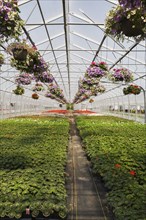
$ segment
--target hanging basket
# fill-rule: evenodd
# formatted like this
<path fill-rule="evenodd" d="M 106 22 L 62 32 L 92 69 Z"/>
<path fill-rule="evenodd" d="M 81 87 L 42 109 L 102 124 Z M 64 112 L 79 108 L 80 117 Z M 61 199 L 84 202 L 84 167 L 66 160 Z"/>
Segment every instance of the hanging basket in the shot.
<path fill-rule="evenodd" d="M 32 98 L 35 99 L 39 99 L 39 95 L 37 93 L 33 93 L 35 94 L 32 94 Z"/>
<path fill-rule="evenodd" d="M 14 48 L 12 51 L 14 58 L 17 60 L 23 61 L 26 60 L 27 56 L 27 50 L 25 49 L 18 48 Z"/>
<path fill-rule="evenodd" d="M 19 95 L 23 95 L 25 91 L 24 88 L 23 88 L 19 86 L 17 86 L 17 87 L 14 91 L 13 89 L 14 94 Z"/>
<path fill-rule="evenodd" d="M 1 67 L 3 63 L 4 65 L 4 55 L 0 53 L 0 65 Z"/>
<path fill-rule="evenodd" d="M 125 36 L 130 37 L 139 36 L 137 35 L 142 35 L 145 33 L 142 31 L 141 24 L 137 25 L 135 24 L 131 21 L 125 18 L 125 20 L 124 18 L 121 22 L 121 27 L 122 31 L 125 35 Z"/>
<path fill-rule="evenodd" d="M 122 7 L 127 8 L 132 8 L 130 9 L 141 7 L 146 7 L 146 1 L 144 0 L 135 1 L 133 0 L 118 0 L 119 3 Z"/>
<path fill-rule="evenodd" d="M 128 89 L 127 88 L 123 88 L 123 93 L 124 95 L 128 95 L 129 93 Z"/>

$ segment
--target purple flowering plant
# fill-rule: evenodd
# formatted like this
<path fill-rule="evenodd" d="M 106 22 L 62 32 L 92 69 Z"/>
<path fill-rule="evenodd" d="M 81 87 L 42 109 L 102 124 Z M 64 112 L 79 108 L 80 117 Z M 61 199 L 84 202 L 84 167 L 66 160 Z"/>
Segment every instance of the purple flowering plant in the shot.
<path fill-rule="evenodd" d="M 37 82 L 40 81 L 44 83 L 52 83 L 54 79 L 54 77 L 47 71 L 40 73 L 35 76 L 37 77 L 35 77 Z"/>
<path fill-rule="evenodd" d="M 59 97 L 53 94 L 48 91 L 45 95 L 45 97 L 52 99 L 54 99 L 59 102 L 63 104 L 65 104 L 67 102 L 65 98 L 64 99 L 63 94 L 60 96 Z"/>
<path fill-rule="evenodd" d="M 110 79 L 113 81 L 120 81 L 131 82 L 133 79 L 133 73 L 129 70 L 126 68 L 115 68 L 117 69 L 113 69 L 113 73 L 109 76 L 109 80 Z"/>
<path fill-rule="evenodd" d="M 95 78 L 91 77 L 93 78 L 85 77 L 81 80 L 80 81 L 79 83 L 82 85 L 83 84 L 87 85 L 85 84 L 89 85 L 98 84 L 99 83 L 99 79 Z"/>
<path fill-rule="evenodd" d="M 30 57 L 30 60 L 29 64 L 32 68 L 32 72 L 34 72 L 36 74 L 41 73 L 47 71 L 48 67 L 47 63 L 46 63 L 42 57 L 41 57 L 39 53 L 35 52 L 37 53 L 33 55 Z"/>
<path fill-rule="evenodd" d="M 122 7 L 127 8 L 133 9 L 134 8 L 142 7 L 146 7 L 146 1 L 144 0 L 119 0 L 119 3 Z"/>
<path fill-rule="evenodd" d="M 91 77 L 102 78 L 104 76 L 106 76 L 106 71 L 105 71 L 99 67 L 95 65 L 90 65 L 87 69 L 85 75 L 85 76 L 91 78 Z"/>
<path fill-rule="evenodd" d="M 44 90 L 44 87 L 42 83 L 36 83 L 33 89 L 33 91 L 37 92 L 38 90 L 39 92 Z"/>
<path fill-rule="evenodd" d="M 26 73 L 23 73 L 19 75 L 15 80 L 15 82 L 19 85 L 23 84 L 21 85 L 27 85 L 31 84 L 32 78 L 30 74 Z"/>
<path fill-rule="evenodd" d="M 52 93 L 48 92 L 45 94 L 45 97 L 52 98 L 50 99 L 55 99 L 55 97 Z"/>
<path fill-rule="evenodd" d="M 108 68 L 106 63 L 105 62 L 101 62 L 97 63 L 96 62 L 92 62 L 89 67 L 86 71 L 84 78 L 79 80 L 79 84 L 78 91 L 75 96 L 74 101 L 74 103 L 79 103 L 89 98 L 91 97 L 89 96 L 95 96 L 99 93 L 103 93 L 105 91 L 105 87 L 104 86 L 99 84 L 100 80 L 103 76 L 107 76 L 108 72 Z"/>
<path fill-rule="evenodd" d="M 145 39 L 146 35 L 146 10 L 144 7 L 132 8 L 134 9 L 129 8 L 125 8 L 119 5 L 118 4 L 116 8 L 115 6 L 112 10 L 111 9 L 107 15 L 105 22 L 105 30 L 106 34 L 108 34 L 114 37 L 118 40 L 124 40 L 125 36 L 129 37 L 133 37 L 136 40 L 140 38 L 141 40 Z"/>
<path fill-rule="evenodd" d="M 64 99 L 63 91 L 64 90 L 62 90 L 57 86 L 59 85 L 52 84 L 51 83 L 48 87 L 49 92 L 57 97 L 62 99 L 63 97 Z"/>
<path fill-rule="evenodd" d="M 9 39 L 14 38 L 18 40 L 19 40 L 19 36 L 20 36 L 22 31 L 22 27 L 24 24 L 23 20 L 20 18 L 19 14 L 20 12 L 17 4 L 16 1 L 8 0 L 3 0 L 0 6 L 0 42 L 3 43 L 4 41 L 8 41 Z"/>
<path fill-rule="evenodd" d="M 90 91 L 86 91 L 86 92 L 79 96 L 78 97 L 77 93 L 74 99 L 73 103 L 76 103 L 77 104 L 82 102 L 88 99 L 92 96 L 92 93 Z"/>

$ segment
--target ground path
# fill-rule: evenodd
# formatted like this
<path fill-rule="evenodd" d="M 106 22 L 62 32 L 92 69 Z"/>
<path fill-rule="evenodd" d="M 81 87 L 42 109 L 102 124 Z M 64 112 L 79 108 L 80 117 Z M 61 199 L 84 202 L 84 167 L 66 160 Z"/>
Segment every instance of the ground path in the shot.
<path fill-rule="evenodd" d="M 105 190 L 102 185 L 101 181 L 96 178 L 98 177 L 94 177 L 91 171 L 90 167 L 90 163 L 87 159 L 81 145 L 81 140 L 78 134 L 74 119 L 72 116 L 70 119 L 71 123 L 70 134 L 70 139 L 68 157 L 67 173 L 68 175 L 67 187 L 68 193 L 68 204 L 70 204 L 70 208 L 71 210 L 67 220 L 111 220 L 113 219 L 107 207 L 105 196 Z"/>

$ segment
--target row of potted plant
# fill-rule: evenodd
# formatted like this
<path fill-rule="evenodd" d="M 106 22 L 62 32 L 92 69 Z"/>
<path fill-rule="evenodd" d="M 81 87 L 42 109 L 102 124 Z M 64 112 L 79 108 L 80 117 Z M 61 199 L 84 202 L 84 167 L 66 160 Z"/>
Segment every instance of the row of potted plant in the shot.
<path fill-rule="evenodd" d="M 1 188 L 0 205 L 0 218 L 18 218 L 16 219 L 24 218 L 40 217 L 42 218 L 51 216 L 52 220 L 54 217 L 64 219 L 67 214 L 67 200 L 66 202 L 67 195 L 65 187 L 65 170 L 67 154 L 66 154 L 68 143 L 69 124 L 67 120 L 63 118 L 29 117 L 16 119 L 4 120 L 1 125 L 4 128 L 1 133 L 0 159 L 0 184 Z M 63 129 L 59 128 L 63 127 Z"/>
<path fill-rule="evenodd" d="M 63 104 L 66 104 L 67 101 L 66 100 L 64 97 L 61 97 L 61 98 L 57 96 L 54 94 L 52 94 L 49 90 L 45 95 L 45 97 L 56 100 L 57 101 Z"/>
<path fill-rule="evenodd" d="M 11 60 L 11 65 L 16 67 L 16 69 L 26 73 L 21 73 L 16 79 L 15 81 L 19 86 L 16 90 L 15 94 L 24 94 L 20 92 L 20 85 L 20 84 L 24 85 L 28 85 L 30 84 L 32 80 L 34 80 L 38 83 L 40 82 L 47 83 L 51 83 L 54 81 L 54 77 L 49 73 L 48 66 L 42 58 L 37 50 L 37 49 L 38 48 L 29 46 L 25 41 L 21 42 L 16 42 L 9 45 L 7 49 L 8 52 L 13 54 L 13 58 Z M 63 103 L 66 102 L 66 101 L 63 94 L 63 91 L 56 85 L 52 84 L 48 86 L 49 92 L 56 96 L 52 96 L 58 101 L 58 97 Z M 33 87 L 33 91 L 43 91 L 43 86 L 36 85 L 34 89 Z M 37 99 L 39 98 L 39 94 L 35 93 L 33 95 L 32 93 L 32 98 Z M 27 73 L 25 72 L 29 72 L 29 74 Z M 52 98 L 51 95 L 50 98 Z"/>
<path fill-rule="evenodd" d="M 83 101 L 84 101 L 92 96 L 97 95 L 97 93 L 101 93 L 105 91 L 105 87 L 104 86 L 99 84 L 100 80 L 102 77 L 106 77 L 108 74 L 108 67 L 106 63 L 104 62 L 100 62 L 98 63 L 94 62 L 93 61 L 87 69 L 83 78 L 79 80 L 79 84 L 78 91 L 75 96 L 73 102 L 77 104 Z"/>
<path fill-rule="evenodd" d="M 138 219 L 145 220 L 145 188 L 146 184 L 145 180 L 146 172 L 145 156 L 146 150 L 145 146 L 146 140 L 145 131 L 146 125 L 132 122 L 125 119 L 120 119 L 115 117 L 101 116 L 96 117 L 91 116 L 89 117 L 77 117 L 76 122 L 81 136 L 83 141 L 83 145 L 87 154 L 90 159 L 93 166 L 93 172 L 100 174 L 105 185 L 107 189 L 107 197 L 109 204 L 112 208 L 115 215 L 115 219 L 120 220 L 136 220 Z"/>
<path fill-rule="evenodd" d="M 60 88 L 58 85 L 53 84 L 49 84 L 48 87 L 48 93 L 44 96 L 49 97 L 50 97 L 50 98 L 58 100 L 58 99 L 63 101 L 63 104 L 65 102 L 66 104 L 66 100 L 63 94 L 63 90 L 61 89 Z"/>
<path fill-rule="evenodd" d="M 75 96 L 74 101 L 74 103 L 77 102 L 78 98 L 80 103 L 82 99 L 83 100 L 83 101 L 90 97 L 90 96 L 85 94 L 86 93 L 90 91 L 91 92 L 90 95 L 96 95 L 105 91 L 105 87 L 99 83 L 102 77 L 105 77 L 114 82 L 123 82 L 127 83 L 132 81 L 134 79 L 133 77 L 133 73 L 129 70 L 126 68 L 115 68 L 110 72 L 109 72 L 107 64 L 105 62 L 101 62 L 97 63 L 96 62 L 92 62 L 90 66 L 88 67 L 86 72 L 84 78 L 79 80 L 79 87 L 78 91 Z M 80 97 L 83 95 L 84 94 L 84 95 L 83 98 Z M 88 98 L 85 98 L 86 97 Z"/>
<path fill-rule="evenodd" d="M 26 40 L 24 40 L 20 42 L 19 37 L 21 33 L 22 27 L 24 23 L 19 16 L 19 11 L 20 13 L 17 3 L 17 1 L 9 0 L 5 0 L 1 3 L 0 8 L 0 21 L 1 25 L 0 34 L 1 42 L 7 41 L 12 38 L 13 38 L 17 41 L 10 44 L 7 48 L 7 52 L 14 56 L 11 59 L 11 66 L 22 72 L 15 80 L 18 85 L 18 86 L 13 92 L 18 95 L 20 95 L 24 94 L 24 89 L 19 85 L 29 85 L 33 79 L 37 82 L 49 83 L 53 83 L 54 77 L 50 74 L 48 69 L 48 65 L 41 56 L 39 52 L 36 47 L 37 46 L 32 46 L 27 43 Z M 3 59 L 3 55 L 0 55 L 0 65 L 3 64 L 4 60 Z M 63 96 L 63 93 L 58 94 L 59 98 L 65 100 Z M 39 96 L 36 94 L 32 96 L 32 98 L 36 98 Z M 33 74 L 34 78 L 29 75 L 29 74 Z"/>

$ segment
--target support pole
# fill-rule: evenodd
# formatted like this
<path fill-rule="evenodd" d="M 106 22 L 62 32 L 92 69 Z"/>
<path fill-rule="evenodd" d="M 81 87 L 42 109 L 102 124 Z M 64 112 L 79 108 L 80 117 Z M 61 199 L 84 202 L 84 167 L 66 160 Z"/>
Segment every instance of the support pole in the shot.
<path fill-rule="evenodd" d="M 144 122 L 146 125 L 146 90 L 143 89 L 144 88 L 140 86 L 141 90 L 142 88 L 144 98 L 144 113 L 145 111 L 144 115 L 145 113 L 144 118 Z"/>

